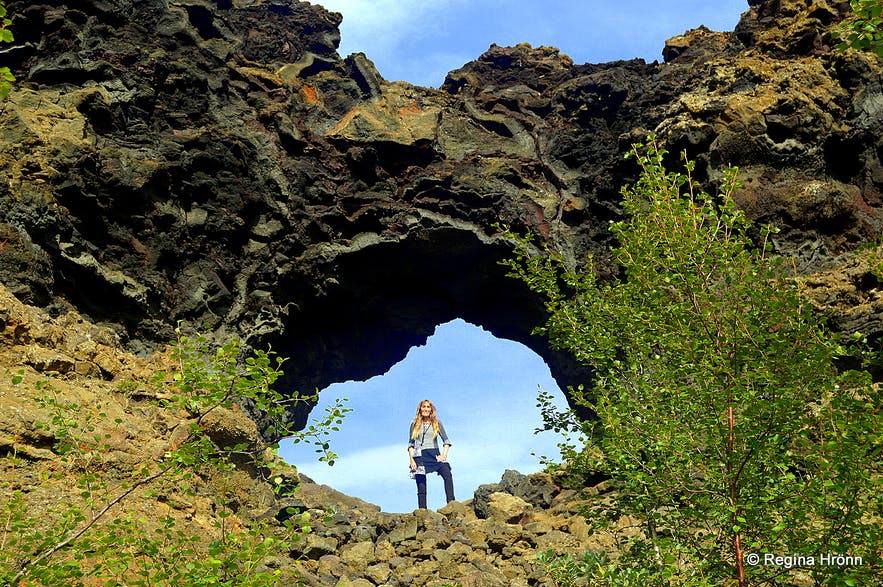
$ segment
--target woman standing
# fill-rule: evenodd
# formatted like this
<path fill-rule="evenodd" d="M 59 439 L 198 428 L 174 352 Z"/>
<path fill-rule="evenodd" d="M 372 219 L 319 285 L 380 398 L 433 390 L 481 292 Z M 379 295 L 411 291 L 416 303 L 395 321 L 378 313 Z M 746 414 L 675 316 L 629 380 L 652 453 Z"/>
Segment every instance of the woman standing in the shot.
<path fill-rule="evenodd" d="M 436 472 L 443 478 L 447 503 L 455 500 L 451 470 L 451 466 L 447 461 L 447 453 L 451 445 L 442 423 L 438 420 L 435 407 L 430 400 L 425 399 L 418 404 L 415 419 L 409 430 L 409 439 L 408 452 L 410 460 L 410 469 L 417 486 L 418 508 L 425 509 L 427 505 L 427 490 L 426 477 L 428 473 Z M 439 436 L 443 444 L 443 451 L 439 451 L 438 440 Z"/>

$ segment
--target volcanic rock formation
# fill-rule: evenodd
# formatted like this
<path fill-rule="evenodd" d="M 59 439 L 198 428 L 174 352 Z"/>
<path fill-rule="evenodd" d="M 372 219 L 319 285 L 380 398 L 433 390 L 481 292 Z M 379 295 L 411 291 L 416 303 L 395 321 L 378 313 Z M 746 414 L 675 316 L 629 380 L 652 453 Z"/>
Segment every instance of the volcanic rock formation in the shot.
<path fill-rule="evenodd" d="M 883 180 L 883 100 L 880 60 L 868 54 L 834 52 L 831 28 L 847 10 L 849 3 L 818 0 L 751 0 L 735 32 L 693 30 L 666 43 L 663 63 L 636 61 L 578 65 L 553 47 L 495 47 L 449 75 L 438 90 L 384 80 L 365 55 L 337 55 L 339 14 L 297 0 L 63 0 L 56 2 L 8 2 L 17 43 L 1 55 L 19 79 L 0 112 L 0 261 L 0 279 L 20 299 L 59 314 L 70 304 L 94 321 L 112 325 L 131 350 L 145 355 L 170 338 L 177 320 L 206 325 L 220 337 L 236 335 L 257 348 L 270 344 L 289 361 L 286 383 L 302 390 L 383 372 L 443 321 L 459 317 L 532 348 L 546 360 L 562 386 L 583 380 L 588 373 L 529 333 L 542 319 L 542 304 L 498 265 L 511 249 L 497 234 L 497 222 L 530 232 L 575 259 L 590 252 L 602 257 L 611 243 L 608 222 L 619 217 L 618 189 L 636 176 L 635 164 L 622 159 L 631 144 L 653 132 L 671 153 L 673 165 L 683 151 L 697 163 L 695 176 L 713 190 L 725 167 L 737 165 L 745 185 L 737 200 L 752 218 L 781 227 L 774 246 L 805 274 L 835 271 L 819 281 L 821 303 L 847 303 L 834 326 L 881 335 L 875 280 L 864 269 L 849 277 L 836 271 L 848 252 L 880 236 Z"/>
<path fill-rule="evenodd" d="M 848 2 L 834 0 L 752 0 L 735 31 L 722 33 L 699 28 L 667 41 L 663 63 L 641 61 L 578 65 L 552 47 L 496 47 L 450 74 L 439 89 L 386 82 L 365 55 L 337 54 L 340 15 L 294 0 L 58 0 L 53 2 L 8 1 L 17 43 L 0 53 L 18 79 L 7 101 L 0 103 L 0 481 L 12 491 L 24 491 L 30 519 L 46 522 L 63 502 L 76 499 L 78 470 L 55 452 L 58 439 L 35 401 L 37 381 L 49 382 L 61 401 L 107 412 L 106 448 L 100 470 L 113 487 L 124 487 L 140 464 L 153 463 L 172 446 L 183 415 L 159 408 L 145 390 L 131 385 L 166 365 L 168 354 L 153 353 L 170 340 L 177 321 L 207 326 L 218 338 L 237 337 L 290 357 L 286 384 L 302 390 L 383 372 L 438 325 L 457 316 L 537 350 L 563 385 L 582 381 L 589 374 L 529 333 L 542 319 L 542 302 L 505 274 L 498 262 L 509 255 L 511 245 L 498 235 L 498 222 L 532 234 L 576 260 L 588 252 L 602 259 L 611 242 L 608 223 L 619 216 L 619 187 L 637 176 L 634 164 L 622 159 L 629 146 L 653 132 L 670 152 L 673 166 L 683 150 L 696 162 L 696 177 L 713 190 L 727 166 L 739 165 L 738 203 L 753 218 L 781 229 L 773 245 L 778 253 L 794 259 L 817 305 L 846 333 L 861 329 L 875 342 L 883 335 L 878 281 L 862 258 L 849 253 L 880 237 L 883 216 L 883 80 L 880 61 L 871 55 L 833 52 L 832 27 L 848 9 Z M 311 585 L 551 585 L 535 553 L 545 548 L 576 554 L 587 549 L 616 550 L 588 536 L 576 496 L 545 474 L 524 477 L 509 471 L 497 485 L 482 486 L 471 500 L 438 511 L 397 515 L 304 481 L 296 502 L 280 501 L 265 481 L 244 469 L 232 471 L 235 499 L 215 497 L 232 489 L 209 476 L 195 476 L 190 492 L 168 484 L 151 494 L 135 492 L 127 500 L 149 529 L 170 519 L 210 538 L 223 515 L 230 525 L 281 519 L 294 510 L 314 513 L 314 529 L 295 550 L 263 561 L 268 568 L 299 574 Z M 219 408 L 208 423 L 213 442 L 262 446 L 257 426 L 241 412 Z"/>

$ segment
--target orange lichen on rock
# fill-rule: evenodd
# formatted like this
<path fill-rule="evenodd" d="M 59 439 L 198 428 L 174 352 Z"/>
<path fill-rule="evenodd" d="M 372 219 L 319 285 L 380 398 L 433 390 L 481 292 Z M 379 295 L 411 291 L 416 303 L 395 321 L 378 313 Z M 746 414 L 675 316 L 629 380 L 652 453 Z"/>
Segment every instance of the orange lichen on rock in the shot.
<path fill-rule="evenodd" d="M 318 95 L 317 90 L 313 87 L 309 85 L 304 85 L 301 89 L 304 96 L 305 100 L 308 104 L 314 104 L 318 103 Z"/>
<path fill-rule="evenodd" d="M 418 115 L 424 113 L 424 110 L 417 105 L 416 101 L 411 101 L 411 103 L 407 105 L 398 108 L 398 112 L 400 116 L 405 117 L 409 115 Z"/>
<path fill-rule="evenodd" d="M 338 123 L 331 129 L 325 134 L 328 136 L 332 136 L 336 134 L 346 126 L 356 115 L 360 111 L 359 107 L 355 107 L 344 115 Z"/>

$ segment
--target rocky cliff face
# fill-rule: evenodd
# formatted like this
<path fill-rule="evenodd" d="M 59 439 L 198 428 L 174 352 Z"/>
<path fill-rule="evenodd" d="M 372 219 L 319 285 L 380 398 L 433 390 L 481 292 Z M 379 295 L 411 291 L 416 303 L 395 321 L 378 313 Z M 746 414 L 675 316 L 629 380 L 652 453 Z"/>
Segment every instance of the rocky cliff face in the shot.
<path fill-rule="evenodd" d="M 20 81 L 0 111 L 0 167 L 7 180 L 0 187 L 0 279 L 21 299 L 59 312 L 67 302 L 97 321 L 114 324 L 131 349 L 145 354 L 167 339 L 175 322 L 182 319 L 293 356 L 287 382 L 302 389 L 371 376 L 385 370 L 444 321 L 460 316 L 500 336 L 524 342 L 546 359 L 561 384 L 579 382 L 586 374 L 529 333 L 542 317 L 538 300 L 505 275 L 497 263 L 510 249 L 495 233 L 498 221 L 533 232 L 573 256 L 607 250 L 607 223 L 618 216 L 618 189 L 637 173 L 621 156 L 635 142 L 654 132 L 671 152 L 673 164 L 682 150 L 697 161 L 698 177 L 712 188 L 726 166 L 738 165 L 745 184 L 738 201 L 756 219 L 782 227 L 776 246 L 807 274 L 835 265 L 844 253 L 879 236 L 881 215 L 883 107 L 880 61 L 869 55 L 833 53 L 830 28 L 847 9 L 846 1 L 752 0 L 734 33 L 693 30 L 665 44 L 665 63 L 625 62 L 577 65 L 552 47 L 496 47 L 452 73 L 438 90 L 384 81 L 364 54 L 337 55 L 339 15 L 297 0 L 210 2 L 205 0 L 73 0 L 54 3 L 9 2 L 17 43 L 3 53 Z M 878 324 L 874 309 L 841 326 L 848 329 Z"/>

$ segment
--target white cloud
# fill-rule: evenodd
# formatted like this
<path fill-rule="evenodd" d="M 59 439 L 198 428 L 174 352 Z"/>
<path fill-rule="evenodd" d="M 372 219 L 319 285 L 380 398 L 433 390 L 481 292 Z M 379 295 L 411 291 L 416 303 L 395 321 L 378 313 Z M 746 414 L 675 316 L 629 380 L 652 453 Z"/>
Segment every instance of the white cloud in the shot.
<path fill-rule="evenodd" d="M 451 6 L 463 0 L 322 0 L 318 3 L 330 10 L 340 12 L 344 17 L 341 27 L 341 53 L 346 54 L 353 51 L 364 51 L 358 47 L 372 46 L 372 51 L 387 51 L 396 47 L 406 40 L 437 34 L 446 21 L 445 14 Z"/>
<path fill-rule="evenodd" d="M 458 6 L 468 4 L 468 0 L 323 0 L 317 3 L 328 9 L 342 14 L 340 55 L 345 56 L 351 53 L 362 52 L 376 65 L 383 76 L 391 81 L 405 79 L 413 83 L 428 85 L 438 85 L 443 81 L 445 73 L 478 56 L 466 51 L 437 50 L 437 39 L 452 39 L 451 29 L 452 13 Z"/>
<path fill-rule="evenodd" d="M 406 471 L 405 449 L 400 445 L 386 445 L 367 449 L 340 456 L 333 466 L 318 462 L 307 462 L 300 465 L 295 461 L 300 471 L 317 481 L 331 485 L 336 489 L 345 493 L 378 483 L 392 476 L 396 470 Z"/>

